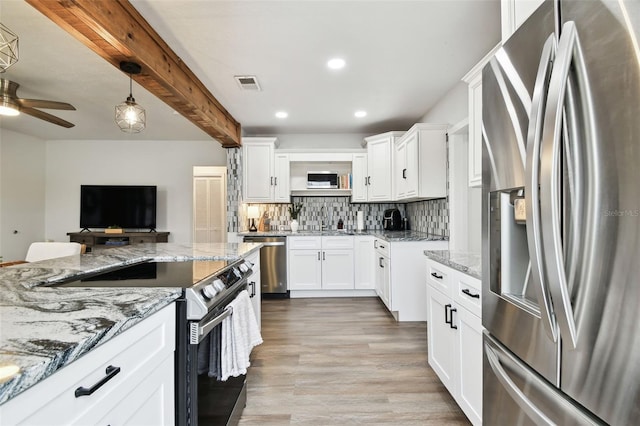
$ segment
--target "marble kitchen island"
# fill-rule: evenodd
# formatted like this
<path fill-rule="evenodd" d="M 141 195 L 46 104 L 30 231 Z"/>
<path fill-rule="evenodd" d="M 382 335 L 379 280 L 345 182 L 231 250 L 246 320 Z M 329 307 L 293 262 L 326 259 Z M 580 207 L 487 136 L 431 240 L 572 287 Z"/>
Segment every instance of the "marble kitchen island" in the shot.
<path fill-rule="evenodd" d="M 187 245 L 171 243 L 145 244 L 96 250 L 92 253 L 17 265 L 0 269 L 0 281 L 3 290 L 0 297 L 0 405 L 51 375 L 55 372 L 175 301 L 181 294 L 181 288 L 137 288 L 133 289 L 65 288 L 50 285 L 72 278 L 146 260 L 167 261 L 206 260 L 235 260 L 248 255 L 260 248 L 261 244 L 240 243 L 236 244 L 228 243 Z"/>

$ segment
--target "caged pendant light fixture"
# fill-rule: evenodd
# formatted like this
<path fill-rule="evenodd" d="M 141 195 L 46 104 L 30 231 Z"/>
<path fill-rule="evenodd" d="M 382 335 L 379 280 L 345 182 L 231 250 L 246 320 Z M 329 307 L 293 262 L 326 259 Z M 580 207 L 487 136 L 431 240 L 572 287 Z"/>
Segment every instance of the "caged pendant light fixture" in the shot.
<path fill-rule="evenodd" d="M 19 39 L 17 35 L 2 23 L 0 23 L 0 73 L 4 73 L 9 67 L 18 62 L 19 56 Z"/>
<path fill-rule="evenodd" d="M 115 107 L 115 121 L 119 127 L 123 132 L 134 133 L 140 133 L 146 126 L 146 114 L 145 109 L 135 102 L 135 100 L 132 95 L 132 75 L 141 73 L 141 67 L 138 63 L 123 61 L 120 64 L 120 69 L 126 73 L 128 73 L 130 78 L 130 93 L 126 100 Z"/>

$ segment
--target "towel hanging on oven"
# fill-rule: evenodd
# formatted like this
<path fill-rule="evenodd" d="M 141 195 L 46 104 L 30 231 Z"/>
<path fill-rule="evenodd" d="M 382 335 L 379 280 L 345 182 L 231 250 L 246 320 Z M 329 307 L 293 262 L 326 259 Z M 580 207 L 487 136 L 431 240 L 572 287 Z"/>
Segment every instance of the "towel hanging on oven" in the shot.
<path fill-rule="evenodd" d="M 229 305 L 232 309 L 232 314 L 223 320 L 222 327 L 221 378 L 223 381 L 231 377 L 236 377 L 246 373 L 250 363 L 249 357 L 253 348 L 263 342 L 248 292 L 244 289 Z"/>

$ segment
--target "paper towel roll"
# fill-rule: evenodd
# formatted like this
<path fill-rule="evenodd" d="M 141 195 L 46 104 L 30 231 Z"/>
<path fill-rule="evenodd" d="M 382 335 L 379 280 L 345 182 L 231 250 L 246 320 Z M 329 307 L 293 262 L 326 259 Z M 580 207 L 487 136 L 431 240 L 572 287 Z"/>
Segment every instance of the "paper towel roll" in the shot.
<path fill-rule="evenodd" d="M 357 211 L 357 230 L 360 231 L 364 230 L 364 221 L 363 212 L 361 211 Z"/>

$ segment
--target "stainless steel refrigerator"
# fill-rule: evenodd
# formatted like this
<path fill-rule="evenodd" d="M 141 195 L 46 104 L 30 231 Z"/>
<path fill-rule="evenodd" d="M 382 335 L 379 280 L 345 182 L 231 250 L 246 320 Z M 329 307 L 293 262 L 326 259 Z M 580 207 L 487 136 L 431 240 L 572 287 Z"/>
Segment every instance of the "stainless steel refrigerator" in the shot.
<path fill-rule="evenodd" d="M 483 420 L 485 425 L 574 424 L 632 425 L 640 421 L 640 0 L 563 0 L 545 2 L 501 48 L 483 70 L 483 323 L 484 327 Z"/>

